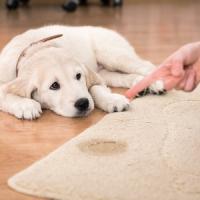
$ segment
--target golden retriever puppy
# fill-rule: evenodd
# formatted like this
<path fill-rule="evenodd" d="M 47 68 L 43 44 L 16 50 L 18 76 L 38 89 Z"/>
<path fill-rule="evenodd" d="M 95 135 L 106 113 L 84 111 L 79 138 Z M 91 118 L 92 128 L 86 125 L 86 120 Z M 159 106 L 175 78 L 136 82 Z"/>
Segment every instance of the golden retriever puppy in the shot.
<path fill-rule="evenodd" d="M 135 84 L 156 67 L 148 61 L 143 60 L 135 53 L 134 49 L 124 38 L 114 31 L 98 27 L 72 27 L 57 25 L 53 25 L 30 30 L 13 38 L 2 51 L 0 55 L 0 109 L 11 114 L 16 116 L 17 118 L 30 119 L 38 118 L 41 114 L 43 109 L 49 109 L 60 115 L 70 117 L 86 116 L 94 109 L 94 105 L 99 108 L 107 112 L 120 112 L 129 109 L 129 101 L 123 95 L 111 93 L 110 89 L 107 86 L 128 88 Z M 157 81 L 147 90 L 151 93 L 163 93 L 163 82 Z"/>

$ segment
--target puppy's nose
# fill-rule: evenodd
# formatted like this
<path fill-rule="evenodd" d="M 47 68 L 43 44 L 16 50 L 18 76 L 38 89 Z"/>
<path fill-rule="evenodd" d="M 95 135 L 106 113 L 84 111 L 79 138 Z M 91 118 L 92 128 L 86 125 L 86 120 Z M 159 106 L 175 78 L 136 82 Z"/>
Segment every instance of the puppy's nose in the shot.
<path fill-rule="evenodd" d="M 74 105 L 79 111 L 86 111 L 88 109 L 89 105 L 89 100 L 86 98 L 81 98 L 77 100 Z"/>

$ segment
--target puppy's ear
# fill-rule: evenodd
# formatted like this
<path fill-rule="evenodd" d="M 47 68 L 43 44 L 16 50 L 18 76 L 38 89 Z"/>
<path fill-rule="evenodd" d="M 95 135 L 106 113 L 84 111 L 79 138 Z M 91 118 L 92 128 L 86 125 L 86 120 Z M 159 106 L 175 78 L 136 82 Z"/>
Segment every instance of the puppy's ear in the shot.
<path fill-rule="evenodd" d="M 103 80 L 96 72 L 85 66 L 83 67 L 85 72 L 86 78 L 86 83 L 88 88 L 89 88 L 94 85 L 103 85 L 105 84 Z"/>
<path fill-rule="evenodd" d="M 31 98 L 34 91 L 38 89 L 32 84 L 30 80 L 21 78 L 16 78 L 16 79 L 8 83 L 5 87 L 5 89 L 4 87 L 6 93 L 8 93 L 22 97 L 29 98 Z"/>

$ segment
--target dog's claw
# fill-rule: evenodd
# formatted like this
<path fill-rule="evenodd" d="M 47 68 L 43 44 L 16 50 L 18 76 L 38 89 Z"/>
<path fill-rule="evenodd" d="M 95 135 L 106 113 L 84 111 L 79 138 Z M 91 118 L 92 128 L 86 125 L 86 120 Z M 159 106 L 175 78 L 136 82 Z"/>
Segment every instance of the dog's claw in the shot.
<path fill-rule="evenodd" d="M 158 94 L 161 95 L 165 94 L 165 93 L 164 89 L 163 91 L 159 91 Z"/>
<path fill-rule="evenodd" d="M 116 106 L 114 106 L 113 112 L 118 112 L 118 110 Z"/>
<path fill-rule="evenodd" d="M 122 110 L 122 112 L 127 111 L 129 108 L 129 104 L 127 104 Z"/>

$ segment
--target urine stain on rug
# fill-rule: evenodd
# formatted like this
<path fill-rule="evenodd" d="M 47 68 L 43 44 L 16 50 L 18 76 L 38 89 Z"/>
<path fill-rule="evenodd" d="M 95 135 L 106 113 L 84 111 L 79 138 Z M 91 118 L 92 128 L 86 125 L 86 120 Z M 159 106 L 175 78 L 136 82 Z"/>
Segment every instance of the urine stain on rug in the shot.
<path fill-rule="evenodd" d="M 84 153 L 101 156 L 107 156 L 111 155 L 118 154 L 125 152 L 127 148 L 127 144 L 124 142 L 112 140 L 102 139 L 90 139 L 92 140 L 85 141 L 81 143 L 79 143 L 78 148 Z"/>

